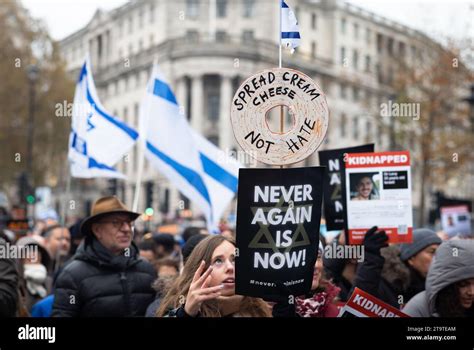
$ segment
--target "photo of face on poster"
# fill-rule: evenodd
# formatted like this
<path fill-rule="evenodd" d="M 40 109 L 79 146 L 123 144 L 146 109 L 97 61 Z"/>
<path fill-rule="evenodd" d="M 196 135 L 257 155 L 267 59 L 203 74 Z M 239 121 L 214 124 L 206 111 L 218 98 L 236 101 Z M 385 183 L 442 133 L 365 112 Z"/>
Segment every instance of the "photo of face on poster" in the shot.
<path fill-rule="evenodd" d="M 380 176 L 378 172 L 372 172 L 370 173 L 355 173 L 350 175 L 351 196 L 350 200 L 375 200 L 380 198 L 379 192 L 380 184 Z"/>

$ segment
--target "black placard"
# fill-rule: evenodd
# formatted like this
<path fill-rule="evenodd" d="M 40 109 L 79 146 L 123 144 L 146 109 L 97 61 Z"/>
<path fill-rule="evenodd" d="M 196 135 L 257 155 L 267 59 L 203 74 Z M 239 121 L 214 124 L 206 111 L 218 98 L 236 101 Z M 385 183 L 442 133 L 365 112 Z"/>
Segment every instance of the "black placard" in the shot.
<path fill-rule="evenodd" d="M 305 168 L 273 169 L 240 169 L 239 176 L 237 220 L 236 293 L 270 299 L 276 295 L 300 295 L 309 291 L 311 287 L 313 271 L 317 256 L 317 249 L 319 241 L 319 230 L 321 214 L 323 167 L 309 167 Z"/>
<path fill-rule="evenodd" d="M 319 152 L 320 165 L 326 167 L 326 173 L 324 179 L 324 211 L 326 222 L 327 230 L 340 230 L 344 229 L 344 220 L 345 216 L 344 212 L 345 208 L 344 199 L 343 182 L 345 182 L 345 169 L 343 161 L 344 155 L 346 153 L 359 153 L 374 152 L 374 144 L 368 144 L 354 147 L 320 151 Z"/>

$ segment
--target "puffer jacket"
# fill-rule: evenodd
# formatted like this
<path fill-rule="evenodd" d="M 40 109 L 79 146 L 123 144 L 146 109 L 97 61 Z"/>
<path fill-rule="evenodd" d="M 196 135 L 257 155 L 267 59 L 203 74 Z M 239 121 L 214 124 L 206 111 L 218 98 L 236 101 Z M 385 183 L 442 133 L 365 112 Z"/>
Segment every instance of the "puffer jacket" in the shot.
<path fill-rule="evenodd" d="M 15 263 L 12 259 L 8 259 L 0 256 L 0 317 L 14 317 L 17 310 L 18 295 L 17 291 L 19 280 L 18 272 Z M 7 250 L 7 241 L 0 237 L 0 245 L 2 250 Z"/>
<path fill-rule="evenodd" d="M 450 285 L 469 278 L 474 278 L 474 241 L 470 240 L 451 240 L 443 243 L 438 247 L 427 275 L 426 284 L 426 290 L 414 296 L 407 304 L 402 311 L 413 317 L 436 317 L 440 315 L 436 311 L 436 300 L 438 293 L 446 287 Z"/>
<path fill-rule="evenodd" d="M 95 238 L 89 237 L 78 249 L 72 261 L 65 267 L 58 277 L 55 287 L 55 294 L 52 317 L 121 317 L 144 316 L 147 306 L 155 299 L 155 293 L 152 287 L 156 274 L 151 264 L 139 257 L 138 249 L 134 243 L 130 246 L 130 254 L 126 255 L 114 256 Z"/>

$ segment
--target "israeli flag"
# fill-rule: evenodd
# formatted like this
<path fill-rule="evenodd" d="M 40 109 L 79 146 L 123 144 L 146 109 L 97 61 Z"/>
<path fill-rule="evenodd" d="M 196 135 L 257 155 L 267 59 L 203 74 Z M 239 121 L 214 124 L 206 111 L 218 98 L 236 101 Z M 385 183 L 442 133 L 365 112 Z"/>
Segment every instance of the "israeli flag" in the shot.
<path fill-rule="evenodd" d="M 138 132 L 133 129 L 123 122 L 106 111 L 99 100 L 91 71 L 88 57 L 81 70 L 76 87 L 72 113 L 72 118 L 68 157 L 71 165 L 71 173 L 72 177 L 87 178 L 101 177 L 116 178 L 126 178 L 113 167 L 134 144 L 138 137 Z"/>
<path fill-rule="evenodd" d="M 209 192 L 212 204 L 211 209 L 211 217 L 214 219 L 211 225 L 210 232 L 217 227 L 219 221 L 230 202 L 234 197 L 237 191 L 238 185 L 238 173 L 239 169 L 242 165 L 208 140 L 196 131 L 192 130 L 194 141 L 199 152 L 204 172 L 204 180 Z"/>
<path fill-rule="evenodd" d="M 292 53 L 294 52 L 295 48 L 299 46 L 301 38 L 300 35 L 298 23 L 294 13 L 284 0 L 281 0 L 280 12 L 281 20 L 281 41 L 282 45 L 290 48 Z"/>
<path fill-rule="evenodd" d="M 198 206 L 206 217 L 208 229 L 212 232 L 216 230 L 220 217 L 237 191 L 238 174 L 239 164 L 199 134 L 193 131 L 183 113 L 180 113 L 180 108 L 173 92 L 159 68 L 155 65 L 141 106 L 140 119 L 141 124 L 140 128 L 141 134 L 144 138 L 143 143 L 145 150 L 145 155 L 152 165 L 159 171 L 182 193 Z"/>

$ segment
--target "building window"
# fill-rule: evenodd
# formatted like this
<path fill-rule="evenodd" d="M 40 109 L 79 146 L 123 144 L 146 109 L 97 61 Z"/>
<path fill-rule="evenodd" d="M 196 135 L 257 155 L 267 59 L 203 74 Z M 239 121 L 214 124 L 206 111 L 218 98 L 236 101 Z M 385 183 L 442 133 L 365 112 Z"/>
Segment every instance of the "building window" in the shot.
<path fill-rule="evenodd" d="M 368 43 L 368 45 L 371 41 L 371 30 L 368 28 L 366 28 L 366 43 Z"/>
<path fill-rule="evenodd" d="M 187 37 L 188 42 L 194 43 L 199 41 L 199 34 L 197 30 L 187 30 L 186 35 L 186 39 Z"/>
<path fill-rule="evenodd" d="M 227 0 L 217 0 L 217 17 L 222 18 L 226 17 L 227 15 L 227 4 L 228 6 Z"/>
<path fill-rule="evenodd" d="M 352 87 L 353 93 L 353 99 L 354 101 L 358 101 L 360 96 L 359 92 L 359 88 L 355 86 Z"/>
<path fill-rule="evenodd" d="M 358 54 L 357 50 L 354 50 L 353 53 L 353 66 L 355 70 L 358 70 Z"/>
<path fill-rule="evenodd" d="M 124 78 L 124 90 L 123 90 L 124 92 L 128 91 L 129 87 L 129 78 L 130 77 L 126 76 Z"/>
<path fill-rule="evenodd" d="M 129 30 L 127 31 L 131 34 L 133 31 L 133 18 L 131 15 L 128 20 L 128 26 Z"/>
<path fill-rule="evenodd" d="M 346 135 L 346 130 L 347 118 L 345 114 L 341 114 L 341 118 L 340 133 L 341 137 L 345 137 Z"/>
<path fill-rule="evenodd" d="M 370 72 L 371 70 L 371 57 L 368 55 L 366 55 L 365 58 L 365 70 L 366 72 Z"/>
<path fill-rule="evenodd" d="M 316 58 L 316 50 L 317 46 L 315 42 L 312 42 L 311 45 L 311 54 L 312 58 Z"/>
<path fill-rule="evenodd" d="M 345 34 L 346 32 L 346 23 L 347 23 L 345 18 L 342 18 L 341 21 L 341 30 L 342 34 Z"/>
<path fill-rule="evenodd" d="M 199 15 L 199 0 L 188 0 L 186 1 L 187 5 L 187 15 L 192 18 L 198 17 Z"/>
<path fill-rule="evenodd" d="M 123 112 L 123 121 L 127 123 L 128 123 L 128 108 L 126 107 L 124 107 Z"/>
<path fill-rule="evenodd" d="M 313 12 L 311 19 L 311 26 L 313 30 L 316 30 L 317 28 L 317 15 L 314 13 Z"/>
<path fill-rule="evenodd" d="M 401 42 L 399 42 L 399 48 L 398 52 L 399 58 L 400 56 L 403 60 L 405 58 L 406 48 L 405 43 Z"/>
<path fill-rule="evenodd" d="M 342 63 L 340 64 L 345 65 L 346 57 L 345 47 L 341 47 L 340 51 L 341 57 L 340 56 L 341 62 Z"/>
<path fill-rule="evenodd" d="M 139 43 L 138 47 L 139 47 L 138 51 L 141 52 L 143 49 L 143 40 L 141 39 L 140 38 Z"/>
<path fill-rule="evenodd" d="M 366 122 L 366 141 L 370 141 L 372 138 L 372 124 L 368 119 Z"/>
<path fill-rule="evenodd" d="M 388 54 L 393 54 L 394 39 L 393 38 L 389 38 L 387 42 L 387 48 Z"/>
<path fill-rule="evenodd" d="M 379 63 L 376 65 L 376 69 L 377 79 L 379 83 L 383 83 L 384 81 L 384 80 L 382 72 L 382 68 L 380 64 Z"/>
<path fill-rule="evenodd" d="M 346 85 L 343 83 L 341 83 L 340 86 L 340 96 L 342 99 L 346 99 L 347 97 L 346 89 Z"/>
<path fill-rule="evenodd" d="M 150 4 L 150 8 L 149 21 L 150 23 L 154 23 L 155 9 L 153 3 L 151 6 Z"/>
<path fill-rule="evenodd" d="M 369 90 L 365 90 L 365 98 L 364 100 L 366 105 L 370 108 L 372 103 L 371 98 L 372 100 L 372 95 L 370 91 Z"/>
<path fill-rule="evenodd" d="M 120 21 L 118 25 L 118 34 L 119 38 L 123 37 L 123 21 Z"/>
<path fill-rule="evenodd" d="M 134 121 L 133 126 L 136 128 L 138 128 L 139 120 L 139 105 L 140 104 L 136 103 L 134 105 Z M 137 79 L 138 81 L 138 76 Z"/>
<path fill-rule="evenodd" d="M 244 0 L 243 3 L 243 17 L 248 18 L 249 18 L 253 17 L 254 13 L 254 9 L 255 1 L 253 0 Z"/>
<path fill-rule="evenodd" d="M 244 30 L 242 33 L 242 38 L 244 42 L 247 41 L 253 41 L 255 39 L 254 35 L 254 31 L 252 30 Z"/>
<path fill-rule="evenodd" d="M 150 45 L 148 46 L 152 47 L 154 44 L 154 35 L 152 34 L 150 34 L 149 39 Z"/>
<path fill-rule="evenodd" d="M 358 121 L 358 117 L 356 116 L 357 117 L 353 117 L 353 138 L 357 140 L 359 136 L 358 123 L 359 125 Z"/>
<path fill-rule="evenodd" d="M 216 41 L 219 42 L 223 42 L 227 41 L 227 33 L 224 31 L 220 30 L 216 32 Z"/>
<path fill-rule="evenodd" d="M 139 27 L 140 29 L 143 28 L 144 22 L 144 16 L 143 11 L 140 11 L 139 14 L 138 19 L 139 17 Z"/>
<path fill-rule="evenodd" d="M 208 119 L 213 122 L 217 122 L 219 118 L 219 95 L 218 93 L 210 92 L 208 96 Z"/>
<path fill-rule="evenodd" d="M 382 53 L 383 49 L 383 36 L 381 34 L 377 34 L 377 51 L 379 54 Z"/>
<path fill-rule="evenodd" d="M 356 39 L 356 41 L 359 37 L 359 25 L 356 23 L 353 24 L 354 35 L 354 39 Z"/>
<path fill-rule="evenodd" d="M 381 123 L 379 121 L 379 124 L 377 126 L 376 136 L 377 144 L 381 145 L 382 143 L 382 139 L 383 127 Z"/>

